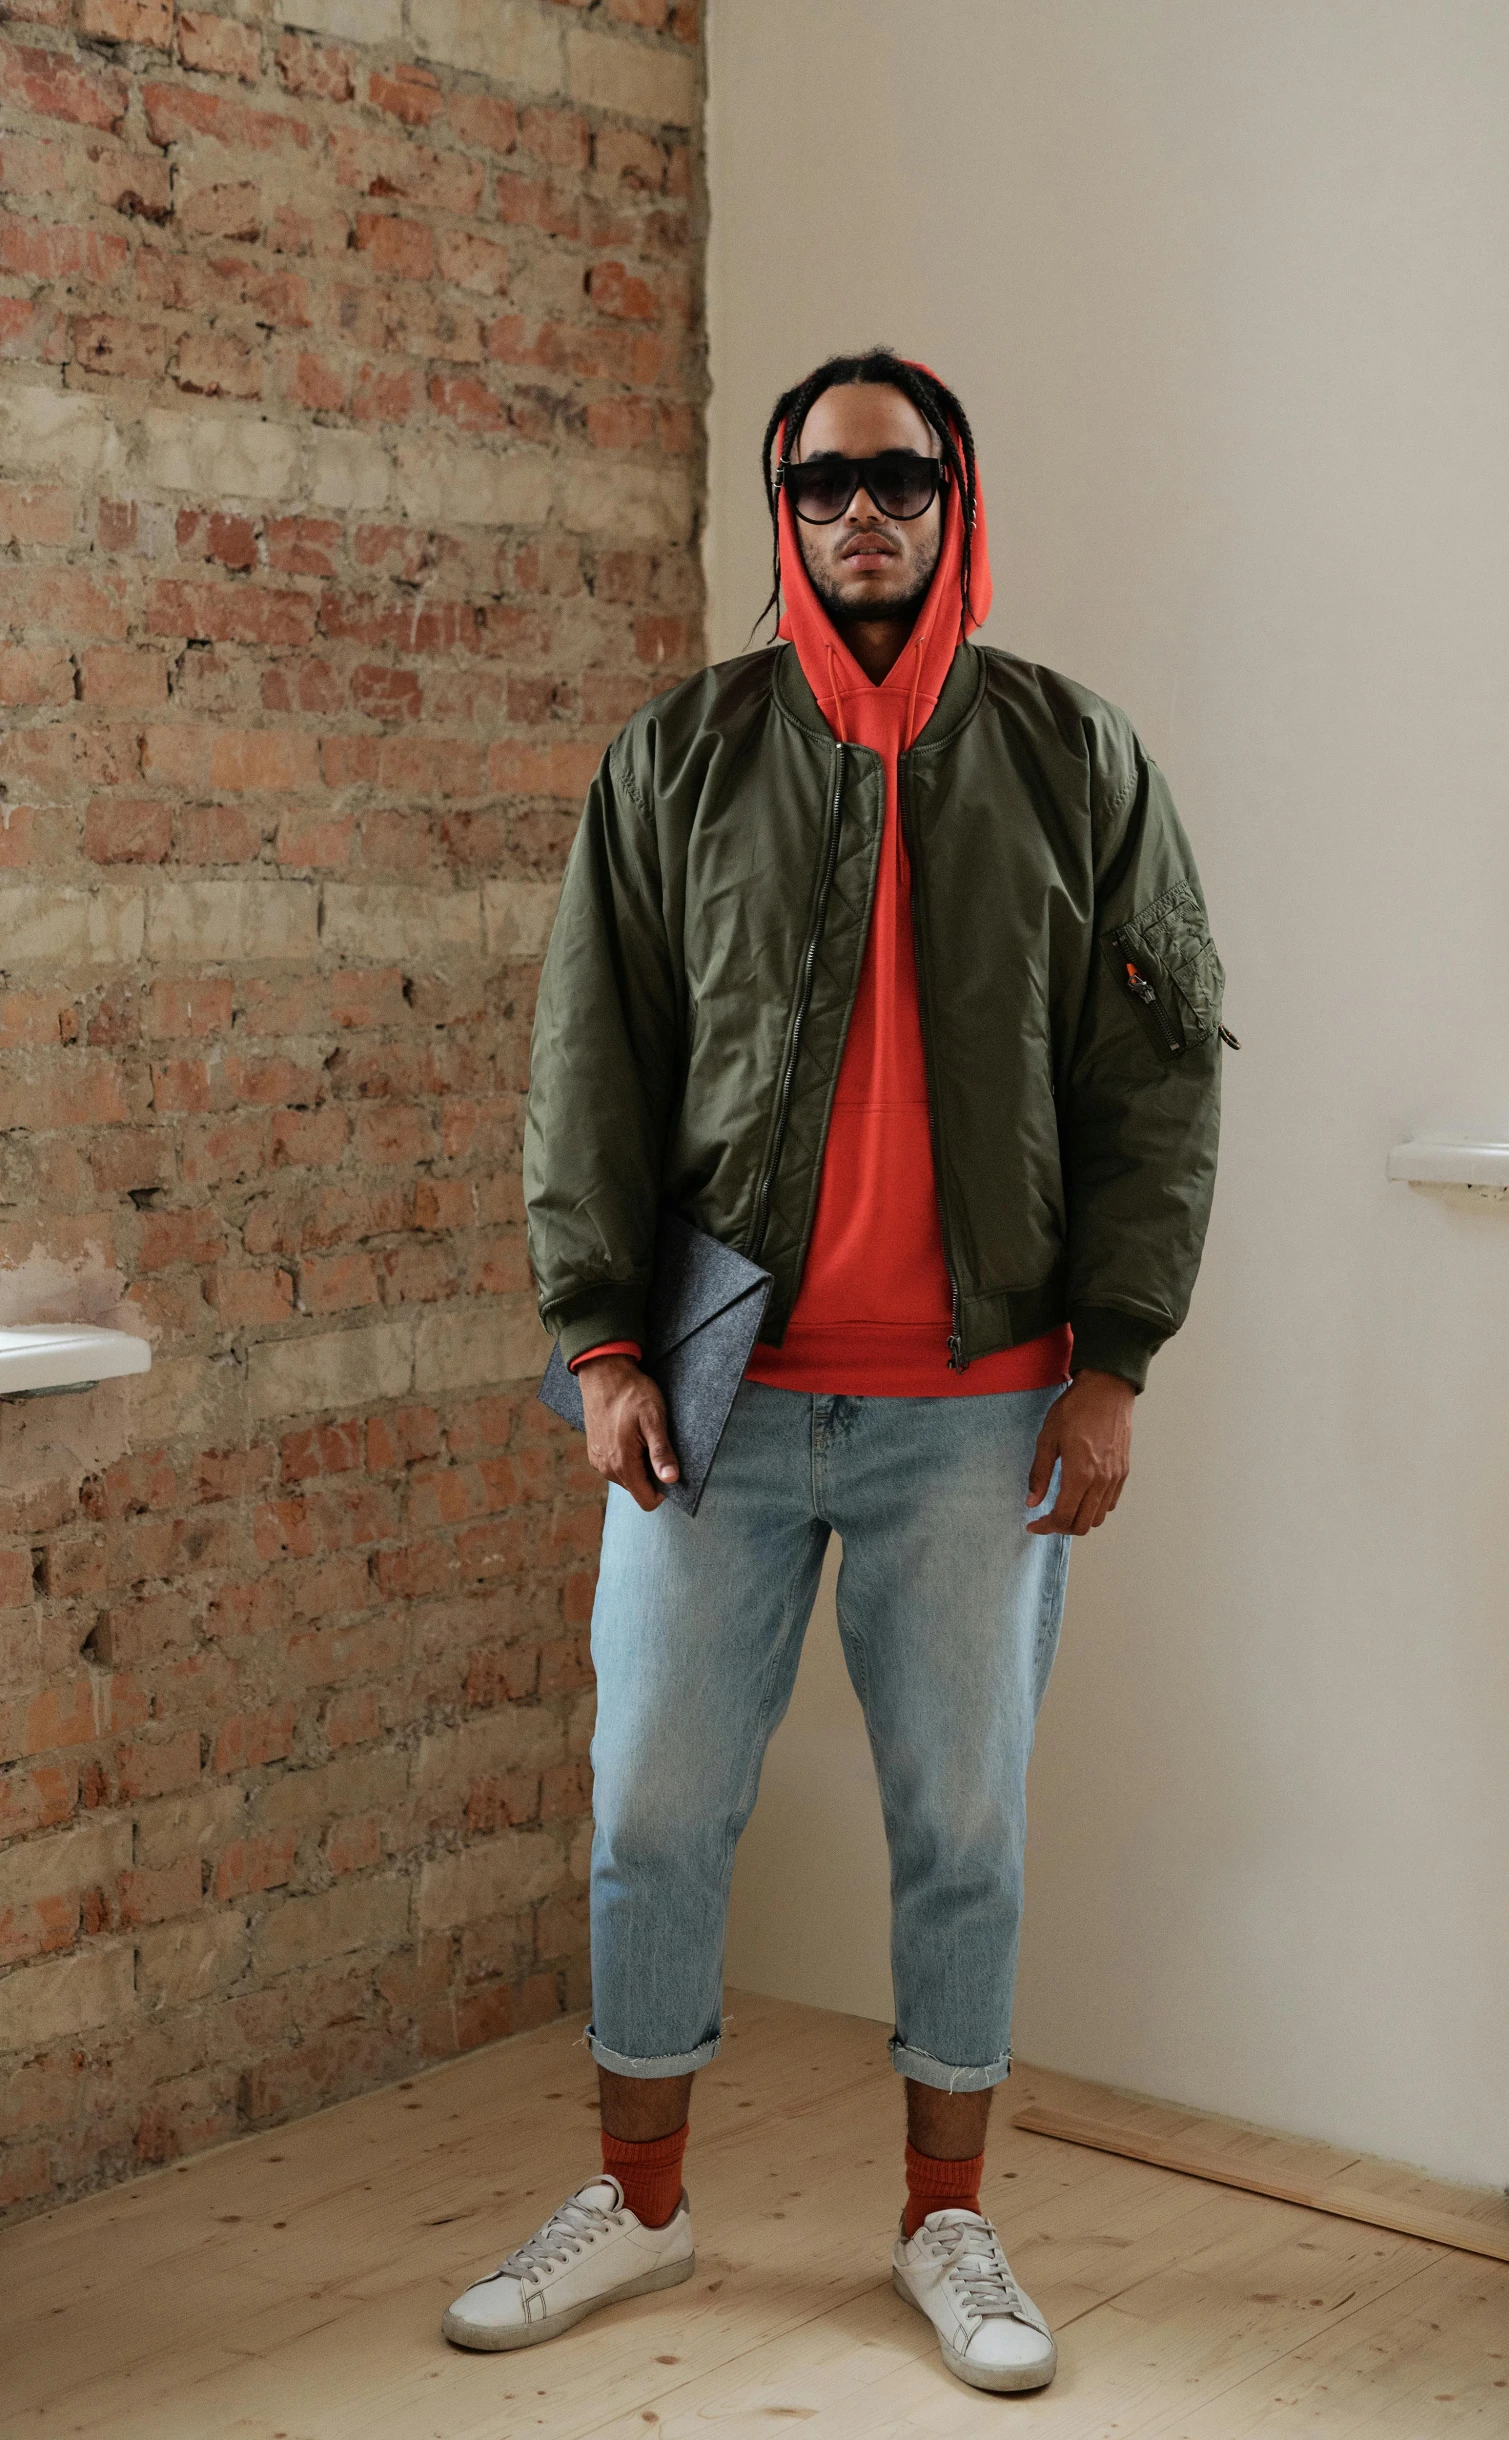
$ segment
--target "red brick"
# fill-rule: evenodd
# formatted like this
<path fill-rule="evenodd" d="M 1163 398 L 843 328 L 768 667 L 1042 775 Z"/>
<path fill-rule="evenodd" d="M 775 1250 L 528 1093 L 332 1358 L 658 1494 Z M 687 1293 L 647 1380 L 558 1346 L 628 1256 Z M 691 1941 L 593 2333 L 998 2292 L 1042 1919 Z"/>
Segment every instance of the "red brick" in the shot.
<path fill-rule="evenodd" d="M 77 1772 L 72 1765 L 46 1764 L 0 1772 L 0 1838 L 13 1839 L 72 1820 L 77 1806 L 78 1785 Z"/>
<path fill-rule="evenodd" d="M 150 990 L 148 1032 L 164 1038 L 199 1038 L 221 1034 L 229 1029 L 232 1007 L 232 986 L 223 977 L 154 981 Z"/>
<path fill-rule="evenodd" d="M 181 11 L 178 22 L 178 53 L 183 65 L 190 70 L 238 78 L 246 83 L 257 83 L 261 72 L 261 39 L 255 27 L 240 25 L 231 18 L 201 11 Z"/>
<path fill-rule="evenodd" d="M 80 656 L 80 698 L 91 706 L 129 710 L 154 710 L 167 702 L 167 663 L 160 653 L 138 648 L 95 646 Z"/>
<path fill-rule="evenodd" d="M 115 1767 L 118 1794 L 122 1802 L 144 1801 L 197 1783 L 201 1769 L 200 1735 L 197 1729 L 185 1728 L 164 1739 L 136 1741 L 117 1750 Z"/>
<path fill-rule="evenodd" d="M 223 1248 L 223 1228 L 213 1212 L 203 1207 L 189 1210 L 149 1212 L 143 1216 L 138 1259 L 143 1270 L 152 1270 L 178 1261 L 207 1262 L 215 1260 Z"/>
<path fill-rule="evenodd" d="M 262 1711 L 229 1718 L 221 1726 L 216 1740 L 214 1769 L 221 1774 L 260 1767 L 287 1758 L 292 1749 L 295 1723 L 295 1705 L 286 1699 Z"/>
<path fill-rule="evenodd" d="M 0 51 L 0 94 L 14 106 L 50 117 L 114 133 L 120 131 L 131 91 L 127 78 L 112 70 L 94 74 L 74 66 L 63 53 L 25 49 Z"/>
<path fill-rule="evenodd" d="M 390 70 L 375 70 L 368 75 L 365 96 L 369 104 L 409 126 L 425 126 L 445 111 L 446 97 L 435 74 L 427 68 L 399 63 Z"/>
<path fill-rule="evenodd" d="M 259 857 L 262 840 L 262 818 L 241 806 L 196 806 L 185 808 L 180 818 L 180 857 L 186 865 L 221 865 L 247 863 Z"/>
<path fill-rule="evenodd" d="M 0 1048 L 26 1048 L 51 1046 L 76 1040 L 79 1029 L 75 1005 L 67 996 L 54 991 L 9 993 L 0 998 Z"/>
<path fill-rule="evenodd" d="M 0 540 L 56 546 L 69 543 L 76 531 L 79 503 L 78 494 L 67 487 L 6 482 L 0 483 Z"/>
<path fill-rule="evenodd" d="M 296 34 L 283 34 L 274 53 L 279 80 L 290 93 L 336 102 L 348 101 L 354 92 L 352 55 L 340 48 L 320 45 Z"/>
<path fill-rule="evenodd" d="M 306 152 L 312 143 L 311 131 L 304 121 L 288 114 L 263 112 L 232 98 L 181 85 L 147 84 L 141 92 L 151 141 L 163 146 L 196 136 L 206 136 L 228 148 L 266 151 L 285 144 Z"/>
<path fill-rule="evenodd" d="M 353 222 L 356 247 L 368 256 L 373 269 L 382 275 L 411 280 L 427 280 L 433 273 L 436 255 L 434 234 L 427 224 L 387 215 L 357 213 Z"/>
<path fill-rule="evenodd" d="M 333 521 L 301 516 L 270 520 L 266 532 L 269 565 L 280 573 L 325 576 L 334 575 L 336 557 L 342 541 L 342 527 Z"/>
<path fill-rule="evenodd" d="M 648 321 L 655 319 L 659 308 L 654 289 L 643 279 L 629 272 L 622 263 L 608 262 L 595 265 L 588 275 L 587 291 L 592 303 L 598 310 L 614 316 Z"/>
<path fill-rule="evenodd" d="M 197 395 L 252 399 L 262 395 L 262 359 L 259 350 L 226 334 L 190 331 L 181 338 L 174 362 L 174 380 L 180 390 Z"/>
<path fill-rule="evenodd" d="M 453 92 L 449 98 L 447 115 L 451 126 L 464 143 L 472 144 L 501 155 L 513 151 L 518 139 L 518 116 L 513 104 L 493 95 L 471 92 Z"/>
<path fill-rule="evenodd" d="M 345 1690 L 326 1707 L 323 1724 L 327 1741 L 332 1751 L 339 1751 L 354 1745 L 373 1742 L 383 1733 L 377 1693 L 373 1687 Z"/>
<path fill-rule="evenodd" d="M 26 221 L 0 224 L 0 268 L 20 277 L 47 282 L 83 279 L 100 286 L 108 285 L 125 266 L 130 251 L 124 238 L 105 231 L 73 229 L 65 225 Z"/>
<path fill-rule="evenodd" d="M 161 1868 L 134 1868 L 121 1874 L 118 1895 L 119 1920 L 123 1928 L 151 1924 L 197 1910 L 203 1896 L 203 1871 L 199 1854 L 194 1851 Z"/>
<path fill-rule="evenodd" d="M 292 1878 L 297 1842 L 293 1831 L 280 1831 L 231 1842 L 221 1853 L 215 1869 L 214 1897 L 222 1902 L 284 1885 Z"/>
<path fill-rule="evenodd" d="M 0 706 L 59 705 L 73 701 L 74 681 L 72 658 L 62 646 L 32 648 L 0 644 Z"/>
<path fill-rule="evenodd" d="M 257 529 L 250 518 L 226 512 L 185 509 L 178 513 L 175 536 L 180 557 L 211 559 L 234 571 L 251 570 L 257 563 Z"/>
<path fill-rule="evenodd" d="M 34 568 L 8 573 L 6 611 L 13 624 L 29 629 L 54 629 L 69 637 L 84 636 L 123 640 L 127 631 L 128 615 L 124 585 L 118 576 L 97 580 L 77 570 Z"/>
<path fill-rule="evenodd" d="M 171 45 L 173 25 L 173 0 L 79 0 L 79 31 L 84 37 L 167 50 Z"/>
<path fill-rule="evenodd" d="M 439 242 L 438 263 L 440 278 L 473 293 L 499 298 L 507 293 L 510 275 L 510 254 L 508 249 L 491 239 L 465 231 L 442 231 Z"/>
<path fill-rule="evenodd" d="M 165 336 L 159 325 L 140 323 L 119 316 L 100 315 L 76 320 L 72 325 L 74 359 L 90 371 L 137 380 L 151 380 L 162 372 L 166 356 Z"/>
<path fill-rule="evenodd" d="M 232 1327 L 250 1327 L 287 1320 L 294 1307 L 294 1285 L 291 1273 L 278 1266 L 254 1266 L 243 1268 L 218 1267 L 212 1282 L 212 1299 L 225 1322 Z"/>

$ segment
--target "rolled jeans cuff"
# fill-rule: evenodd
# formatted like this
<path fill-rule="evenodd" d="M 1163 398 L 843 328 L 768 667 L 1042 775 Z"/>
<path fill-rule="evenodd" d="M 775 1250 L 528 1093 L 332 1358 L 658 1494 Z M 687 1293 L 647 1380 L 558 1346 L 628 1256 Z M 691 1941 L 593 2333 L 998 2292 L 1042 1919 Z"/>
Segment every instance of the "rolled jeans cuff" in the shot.
<path fill-rule="evenodd" d="M 972 2092 L 988 2089 L 1006 2079 L 1010 2071 L 1011 2055 L 1009 2051 L 990 2063 L 977 2066 L 951 2065 L 904 2043 L 897 2034 L 887 2042 L 892 2066 L 902 2076 L 932 2088 L 951 2093 Z"/>
<path fill-rule="evenodd" d="M 710 2062 L 721 2049 L 722 2031 L 707 2038 L 693 2050 L 683 2053 L 652 2057 L 633 2057 L 618 2053 L 603 2044 L 590 2024 L 583 2037 L 595 2063 L 609 2072 L 625 2077 L 648 2080 L 694 2073 Z"/>

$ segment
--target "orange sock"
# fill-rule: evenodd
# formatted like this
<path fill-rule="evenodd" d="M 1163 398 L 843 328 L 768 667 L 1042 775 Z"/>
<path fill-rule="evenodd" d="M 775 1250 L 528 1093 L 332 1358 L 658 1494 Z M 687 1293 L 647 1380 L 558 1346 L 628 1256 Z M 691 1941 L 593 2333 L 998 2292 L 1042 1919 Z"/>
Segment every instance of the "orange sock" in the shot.
<path fill-rule="evenodd" d="M 979 2189 L 985 2161 L 984 2153 L 967 2159 L 939 2160 L 916 2150 L 908 2139 L 904 2150 L 908 2196 L 903 2225 L 904 2237 L 911 2238 L 929 2214 L 943 2209 L 960 2209 L 980 2213 Z"/>
<path fill-rule="evenodd" d="M 658 2228 L 668 2223 L 678 2207 L 682 2185 L 682 2164 L 688 2137 L 689 2124 L 662 2138 L 640 2141 L 625 2140 L 601 2130 L 603 2168 L 616 2178 L 623 2190 L 625 2203 L 645 2227 Z"/>

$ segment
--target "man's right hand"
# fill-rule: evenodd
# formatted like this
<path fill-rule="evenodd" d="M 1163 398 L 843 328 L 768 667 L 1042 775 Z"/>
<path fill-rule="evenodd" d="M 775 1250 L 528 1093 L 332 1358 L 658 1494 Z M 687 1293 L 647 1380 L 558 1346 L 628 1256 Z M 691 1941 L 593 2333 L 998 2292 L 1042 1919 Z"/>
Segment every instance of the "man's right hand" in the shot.
<path fill-rule="evenodd" d="M 591 1358 L 579 1365 L 576 1375 L 583 1395 L 588 1460 L 604 1477 L 626 1489 L 641 1508 L 650 1512 L 662 1503 L 663 1494 L 656 1484 L 679 1480 L 679 1467 L 668 1436 L 665 1404 L 656 1384 L 631 1357 L 617 1354 Z"/>

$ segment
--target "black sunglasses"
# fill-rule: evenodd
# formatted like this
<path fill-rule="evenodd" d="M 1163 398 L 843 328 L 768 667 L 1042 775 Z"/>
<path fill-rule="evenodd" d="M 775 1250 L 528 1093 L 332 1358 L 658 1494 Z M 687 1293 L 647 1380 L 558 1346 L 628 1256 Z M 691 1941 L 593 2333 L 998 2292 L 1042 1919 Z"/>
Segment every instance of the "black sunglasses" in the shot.
<path fill-rule="evenodd" d="M 906 522 L 923 515 L 949 480 L 943 461 L 906 451 L 893 451 L 863 460 L 824 454 L 799 464 L 782 458 L 776 473 L 777 488 L 784 486 L 795 514 L 806 523 L 825 524 L 841 519 L 862 487 L 883 517 Z"/>

